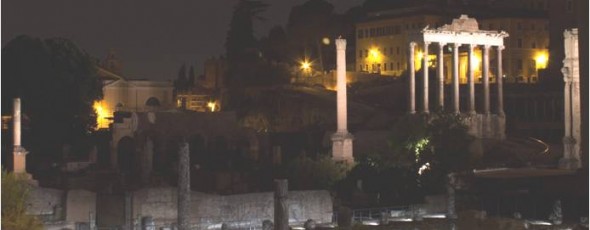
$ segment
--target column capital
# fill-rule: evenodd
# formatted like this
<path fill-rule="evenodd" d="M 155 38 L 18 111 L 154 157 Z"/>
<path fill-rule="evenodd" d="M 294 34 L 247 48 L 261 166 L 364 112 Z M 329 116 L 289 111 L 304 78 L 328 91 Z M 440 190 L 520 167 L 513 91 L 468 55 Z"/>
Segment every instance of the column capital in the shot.
<path fill-rule="evenodd" d="M 448 44 L 440 42 L 438 44 L 441 49 L 443 47 Z"/>
<path fill-rule="evenodd" d="M 338 38 L 336 39 L 335 40 L 337 50 L 346 50 L 346 43 L 347 45 L 346 39 Z"/>
<path fill-rule="evenodd" d="M 489 50 L 491 47 L 491 45 L 487 45 L 487 44 L 483 46 L 485 48 L 483 49 Z"/>
<path fill-rule="evenodd" d="M 413 47 L 417 45 L 417 43 L 413 41 L 412 40 L 409 44 L 410 47 Z"/>
<path fill-rule="evenodd" d="M 478 45 L 475 44 L 467 44 L 470 50 L 471 49 L 472 49 L 476 46 Z"/>
<path fill-rule="evenodd" d="M 428 41 L 424 41 L 425 46 L 426 45 L 429 45 L 433 42 Z"/>
<path fill-rule="evenodd" d="M 499 50 L 500 51 L 505 49 L 505 46 L 497 46 L 497 50 Z"/>
<path fill-rule="evenodd" d="M 464 44 L 458 43 L 453 43 L 453 48 L 458 48 Z"/>

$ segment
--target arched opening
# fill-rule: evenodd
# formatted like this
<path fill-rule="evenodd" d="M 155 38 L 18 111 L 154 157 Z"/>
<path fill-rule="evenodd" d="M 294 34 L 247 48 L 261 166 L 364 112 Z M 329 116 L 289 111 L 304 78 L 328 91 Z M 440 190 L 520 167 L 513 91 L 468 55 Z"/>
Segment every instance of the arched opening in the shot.
<path fill-rule="evenodd" d="M 159 100 L 158 99 L 154 97 L 151 97 L 147 99 L 145 105 L 148 107 L 152 108 L 156 108 L 160 106 L 161 105 Z"/>
<path fill-rule="evenodd" d="M 135 140 L 131 137 L 122 137 L 117 146 L 117 159 L 119 171 L 127 175 L 131 174 L 131 173 L 136 171 L 134 164 L 135 159 L 136 155 L 135 150 Z"/>
<path fill-rule="evenodd" d="M 190 136 L 189 141 L 190 159 L 191 165 L 199 164 L 201 167 L 205 162 L 206 153 L 206 148 L 204 136 L 197 134 Z"/>
<path fill-rule="evenodd" d="M 208 152 L 210 153 L 205 159 L 210 162 L 210 167 L 217 169 L 229 167 L 228 163 L 229 163 L 228 143 L 226 138 L 222 136 L 215 136 L 210 142 L 208 146 Z"/>

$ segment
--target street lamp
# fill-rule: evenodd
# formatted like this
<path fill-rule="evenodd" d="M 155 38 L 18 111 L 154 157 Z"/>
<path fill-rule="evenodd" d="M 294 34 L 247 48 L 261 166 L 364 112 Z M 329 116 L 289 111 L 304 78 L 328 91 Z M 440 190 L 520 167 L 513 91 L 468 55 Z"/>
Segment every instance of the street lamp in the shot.
<path fill-rule="evenodd" d="M 380 72 L 380 68 L 379 66 L 379 70 L 375 70 L 376 65 L 378 67 L 382 60 L 382 56 L 378 48 L 371 48 L 369 51 L 369 59 L 372 64 L 372 72 Z"/>
<path fill-rule="evenodd" d="M 309 61 L 305 59 L 304 60 L 300 62 L 300 68 L 304 74 L 305 75 L 311 75 L 312 65 L 313 64 Z"/>

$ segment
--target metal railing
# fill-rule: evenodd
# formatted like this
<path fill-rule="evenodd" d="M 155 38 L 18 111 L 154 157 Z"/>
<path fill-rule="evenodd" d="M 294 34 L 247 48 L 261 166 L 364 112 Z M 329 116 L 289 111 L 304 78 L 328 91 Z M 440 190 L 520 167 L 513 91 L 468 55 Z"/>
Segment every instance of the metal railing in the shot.
<path fill-rule="evenodd" d="M 407 212 L 411 211 L 409 206 L 395 206 L 393 207 L 372 208 L 360 209 L 352 210 L 352 221 L 355 222 L 360 222 L 372 220 L 380 220 L 385 217 L 389 217 L 395 212 Z"/>

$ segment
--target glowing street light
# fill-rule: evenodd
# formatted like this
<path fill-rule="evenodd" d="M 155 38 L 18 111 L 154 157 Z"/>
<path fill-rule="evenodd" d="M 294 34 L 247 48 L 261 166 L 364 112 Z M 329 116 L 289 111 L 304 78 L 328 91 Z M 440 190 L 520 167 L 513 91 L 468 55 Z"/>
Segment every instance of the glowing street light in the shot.
<path fill-rule="evenodd" d="M 537 53 L 534 59 L 535 59 L 536 69 L 544 69 L 547 67 L 548 59 L 548 54 L 545 52 L 541 52 Z"/>
<path fill-rule="evenodd" d="M 210 112 L 215 112 L 215 110 L 217 106 L 216 102 L 212 101 L 210 101 L 209 103 L 208 101 L 207 107 L 209 108 Z"/>
<path fill-rule="evenodd" d="M 93 105 L 96 115 L 96 119 L 97 125 L 96 129 L 107 128 L 109 128 L 108 127 L 110 123 L 109 118 L 112 116 L 104 104 L 104 101 L 95 101 Z"/>
<path fill-rule="evenodd" d="M 305 73 L 310 73 L 312 68 L 312 63 L 307 60 L 304 60 L 300 62 L 300 69 Z"/>

